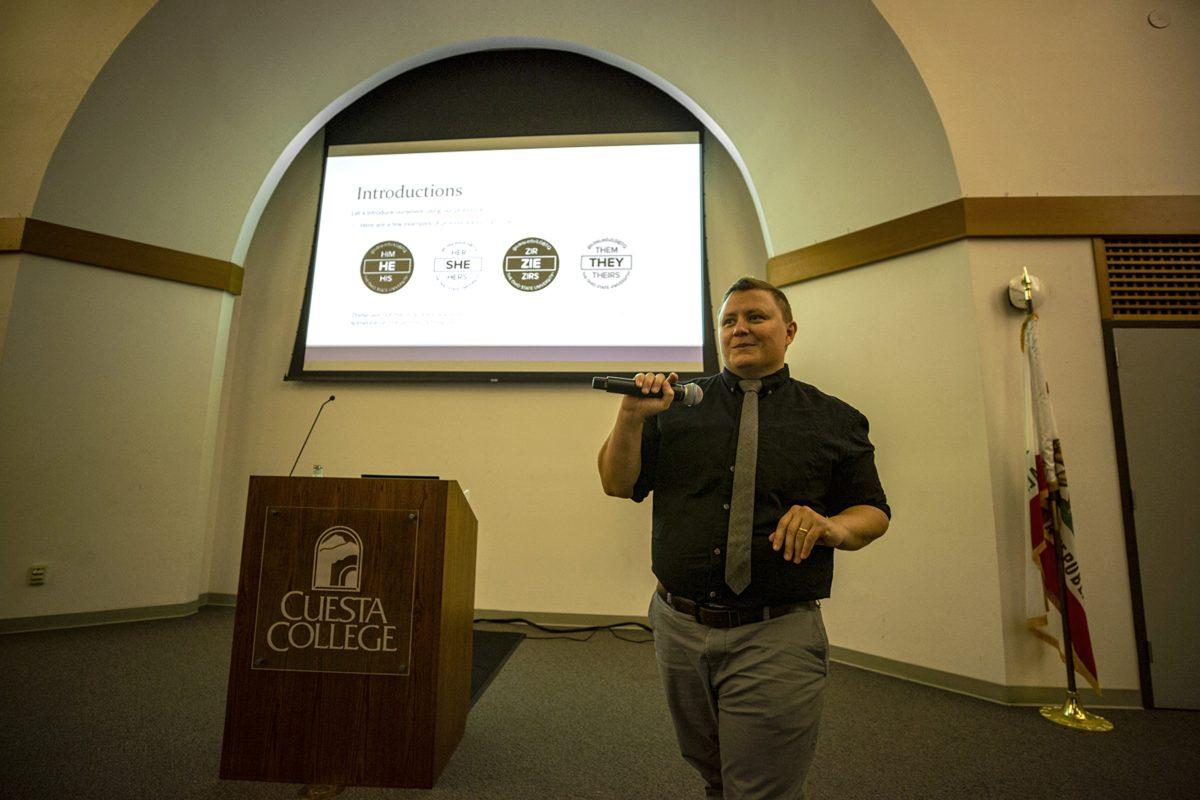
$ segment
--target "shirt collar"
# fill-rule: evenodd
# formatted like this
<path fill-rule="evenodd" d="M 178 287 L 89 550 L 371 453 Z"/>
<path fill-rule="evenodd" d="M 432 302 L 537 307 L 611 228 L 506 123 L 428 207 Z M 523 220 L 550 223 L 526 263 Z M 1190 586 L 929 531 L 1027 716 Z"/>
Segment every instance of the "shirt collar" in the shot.
<path fill-rule="evenodd" d="M 762 378 L 762 392 L 768 392 L 780 387 L 790 379 L 789 367 L 785 364 L 780 370 Z M 739 382 L 742 379 L 726 367 L 721 371 L 721 377 L 726 387 L 733 391 L 737 391 Z"/>

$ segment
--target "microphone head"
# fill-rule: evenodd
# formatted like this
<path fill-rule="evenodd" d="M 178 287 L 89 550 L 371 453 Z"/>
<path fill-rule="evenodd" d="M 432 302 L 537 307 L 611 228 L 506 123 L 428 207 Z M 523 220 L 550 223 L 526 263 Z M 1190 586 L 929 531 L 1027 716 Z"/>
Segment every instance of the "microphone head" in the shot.
<path fill-rule="evenodd" d="M 330 401 L 334 401 L 335 399 L 335 395 L 330 395 L 329 400 Z"/>
<path fill-rule="evenodd" d="M 699 385 L 692 383 L 683 385 L 684 394 L 682 401 L 683 405 L 689 407 L 697 405 L 703 400 L 703 390 Z"/>

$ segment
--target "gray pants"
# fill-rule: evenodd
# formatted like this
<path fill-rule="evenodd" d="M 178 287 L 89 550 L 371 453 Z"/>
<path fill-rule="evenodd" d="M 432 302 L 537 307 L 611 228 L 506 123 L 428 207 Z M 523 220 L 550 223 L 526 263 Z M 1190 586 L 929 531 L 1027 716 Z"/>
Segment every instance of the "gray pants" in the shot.
<path fill-rule="evenodd" d="M 723 629 L 700 625 L 691 616 L 675 610 L 655 593 L 649 611 L 659 669 L 683 758 L 695 767 L 706 782 L 706 797 L 728 800 L 790 800 L 803 798 L 805 781 L 816 743 L 828 665 L 828 644 L 819 608 L 803 609 L 764 622 Z"/>

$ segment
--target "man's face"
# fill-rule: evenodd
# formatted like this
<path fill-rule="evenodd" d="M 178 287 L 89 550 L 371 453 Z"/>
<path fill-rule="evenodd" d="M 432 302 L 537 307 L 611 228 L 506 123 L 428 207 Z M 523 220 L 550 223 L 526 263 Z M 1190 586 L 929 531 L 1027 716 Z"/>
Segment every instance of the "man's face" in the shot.
<path fill-rule="evenodd" d="M 793 339 L 796 331 L 796 322 L 784 322 L 783 314 L 771 293 L 760 289 L 733 292 L 724 302 L 718 321 L 719 336 L 725 365 L 742 379 L 757 379 L 778 371 L 784 364 L 786 349 Z"/>

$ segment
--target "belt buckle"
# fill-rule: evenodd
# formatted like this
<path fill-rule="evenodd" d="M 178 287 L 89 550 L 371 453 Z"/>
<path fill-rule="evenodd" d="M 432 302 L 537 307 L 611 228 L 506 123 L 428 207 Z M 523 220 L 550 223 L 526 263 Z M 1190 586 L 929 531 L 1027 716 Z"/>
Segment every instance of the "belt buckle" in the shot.
<path fill-rule="evenodd" d="M 735 618 L 736 609 L 707 607 L 706 609 L 710 615 L 710 623 L 704 623 L 698 619 L 697 621 L 710 627 L 723 628 L 730 628 L 735 627 L 740 623 L 740 619 Z M 698 606 L 698 609 L 703 607 Z"/>

